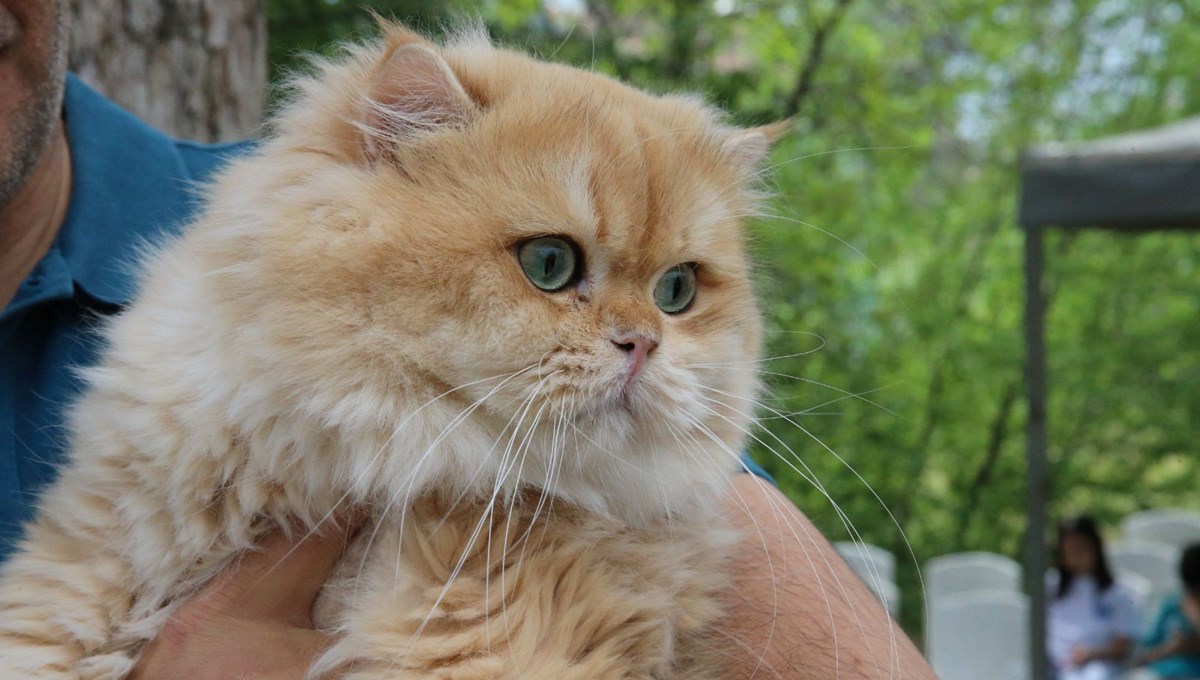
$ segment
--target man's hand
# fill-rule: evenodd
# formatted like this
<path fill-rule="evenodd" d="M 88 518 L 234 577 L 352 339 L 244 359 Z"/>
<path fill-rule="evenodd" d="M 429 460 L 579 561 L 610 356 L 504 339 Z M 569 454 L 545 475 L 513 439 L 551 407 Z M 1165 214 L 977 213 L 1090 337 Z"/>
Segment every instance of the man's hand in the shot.
<path fill-rule="evenodd" d="M 342 554 L 354 528 L 313 536 L 299 543 L 289 541 L 280 533 L 270 537 L 259 552 L 246 554 L 173 615 L 157 636 L 145 649 L 130 680 L 227 680 L 231 678 L 253 678 L 257 680 L 301 680 L 315 657 L 329 642 L 326 635 L 314 629 L 310 615 L 314 599 Z"/>
<path fill-rule="evenodd" d="M 736 551 L 734 588 L 721 629 L 730 643 L 723 677 L 798 680 L 881 680 L 894 677 L 906 680 L 934 680 L 933 671 L 905 635 L 817 529 L 778 490 L 748 473 L 736 476 L 727 508 L 744 539 Z"/>

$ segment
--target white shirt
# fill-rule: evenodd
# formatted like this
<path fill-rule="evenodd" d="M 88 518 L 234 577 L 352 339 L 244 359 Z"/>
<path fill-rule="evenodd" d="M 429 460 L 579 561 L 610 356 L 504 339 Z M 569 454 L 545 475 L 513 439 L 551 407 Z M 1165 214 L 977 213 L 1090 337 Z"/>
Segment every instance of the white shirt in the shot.
<path fill-rule="evenodd" d="M 1141 617 L 1132 593 L 1118 581 L 1101 593 L 1096 580 L 1090 576 L 1078 576 L 1073 579 L 1069 590 L 1061 599 L 1057 599 L 1057 583 L 1048 587 L 1049 600 L 1047 634 L 1047 650 L 1055 667 L 1061 670 L 1070 668 L 1070 654 L 1077 645 L 1090 650 L 1106 646 L 1117 638 L 1137 639 L 1141 628 Z M 1087 677 L 1106 677 L 1110 669 L 1114 676 L 1121 666 L 1115 662 L 1106 661 L 1089 663 Z"/>

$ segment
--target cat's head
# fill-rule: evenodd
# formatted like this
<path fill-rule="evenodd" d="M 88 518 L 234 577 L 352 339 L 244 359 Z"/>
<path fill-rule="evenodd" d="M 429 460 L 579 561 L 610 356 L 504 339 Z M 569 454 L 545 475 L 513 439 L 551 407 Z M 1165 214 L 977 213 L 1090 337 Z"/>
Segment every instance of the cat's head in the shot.
<path fill-rule="evenodd" d="M 429 403 L 389 445 L 378 475 L 394 487 L 406 473 L 491 490 L 496 481 L 550 486 L 575 500 L 634 516 L 650 514 L 708 497 L 738 464 L 756 391 L 760 328 L 741 220 L 755 209 L 757 168 L 781 127 L 737 129 L 693 96 L 653 96 L 591 72 L 541 62 L 494 46 L 476 34 L 439 46 L 392 25 L 381 44 L 361 48 L 299 83 L 299 94 L 277 120 L 275 136 L 255 164 L 280 175 L 260 202 L 267 246 L 262 257 L 271 296 L 257 313 L 270 320 L 269 340 L 288 357 L 280 369 L 303 395 L 322 405 L 331 422 L 380 420 L 385 432 L 400 425 L 412 394 Z"/>

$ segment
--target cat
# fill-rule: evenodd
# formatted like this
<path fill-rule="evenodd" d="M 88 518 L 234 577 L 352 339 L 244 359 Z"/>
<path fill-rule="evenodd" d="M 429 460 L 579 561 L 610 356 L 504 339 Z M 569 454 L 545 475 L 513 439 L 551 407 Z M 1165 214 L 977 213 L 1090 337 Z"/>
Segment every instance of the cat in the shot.
<path fill-rule="evenodd" d="M 722 521 L 722 504 L 751 423 L 746 409 L 724 406 L 755 399 L 762 328 L 752 289 L 742 220 L 763 199 L 759 166 L 784 124 L 741 130 L 695 96 L 648 94 L 595 73 L 540 61 L 493 45 L 480 30 L 467 30 L 439 45 L 399 24 L 382 22 L 382 35 L 300 75 L 256 151 L 231 163 L 206 191 L 205 207 L 180 237 L 145 257 L 138 298 L 106 327 L 104 359 L 86 372 L 88 388 L 71 413 L 70 461 L 42 498 L 22 544 L 0 573 L 0 678 L 122 678 L 173 610 L 234 558 L 281 525 L 313 532 L 343 507 L 370 508 L 370 519 L 315 605 L 317 621 L 339 636 L 310 671 L 359 678 L 716 678 L 711 637 L 737 536 Z"/>

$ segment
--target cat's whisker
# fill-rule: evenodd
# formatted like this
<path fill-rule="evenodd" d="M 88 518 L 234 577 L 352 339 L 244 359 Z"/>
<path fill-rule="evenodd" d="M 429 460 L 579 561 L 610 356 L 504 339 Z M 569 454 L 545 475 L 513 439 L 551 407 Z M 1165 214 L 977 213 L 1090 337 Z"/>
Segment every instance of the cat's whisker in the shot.
<path fill-rule="evenodd" d="M 437 597 L 408 643 L 407 650 L 400 656 L 407 657 L 445 598 L 469 557 L 470 549 L 478 539 L 484 523 L 489 519 L 494 510 L 495 503 L 508 472 L 499 472 L 490 498 L 484 506 L 484 512 L 471 534 L 466 540 L 463 552 Z M 551 376 L 545 376 L 537 383 L 524 403 L 524 408 L 519 410 L 520 415 L 501 459 L 501 471 L 513 451 L 512 446 L 529 410 L 539 393 L 544 383 Z"/>
<path fill-rule="evenodd" d="M 828 230 L 806 221 L 786 216 L 767 213 L 745 213 L 740 216 L 764 219 L 775 219 L 794 223 L 814 230 L 833 239 L 860 257 L 870 265 L 879 276 L 881 280 L 885 280 L 884 271 L 878 264 L 861 250 L 848 241 Z M 892 293 L 906 312 L 911 314 L 911 310 L 897 289 L 893 285 Z"/>
<path fill-rule="evenodd" d="M 632 463 L 602 444 L 598 442 L 577 426 L 572 422 L 569 424 L 577 436 L 581 436 L 598 450 L 622 464 L 634 470 L 640 470 L 637 466 Z"/>
<path fill-rule="evenodd" d="M 803 471 L 784 456 L 772 445 L 758 436 L 750 429 L 734 421 L 718 411 L 703 404 L 698 404 L 711 415 L 720 418 L 763 446 L 791 468 L 795 472 L 812 485 L 831 505 L 847 530 L 853 536 L 857 538 L 858 534 L 852 522 L 833 498 L 812 470 L 790 446 L 768 429 L 763 428 L 764 432 L 780 444 L 803 469 Z M 722 401 L 699 395 L 700 399 L 717 405 L 741 415 L 748 415 Z M 693 425 L 711 434 L 709 428 L 696 420 Z"/>
<path fill-rule="evenodd" d="M 850 147 L 821 151 L 793 157 L 779 162 L 761 167 L 758 171 L 762 174 L 769 174 L 775 169 L 801 161 L 819 157 L 833 155 L 842 153 L 863 152 L 909 150 L 916 147 L 910 145 L 902 146 L 884 146 Z"/>
<path fill-rule="evenodd" d="M 534 364 L 512 373 L 503 375 L 503 380 L 454 416 L 432 441 L 420 457 L 407 477 L 400 482 L 408 481 L 410 487 L 422 463 L 445 438 L 487 400 L 501 390 L 507 383 L 537 366 Z M 372 463 L 377 459 L 408 422 L 420 411 L 445 396 L 460 389 L 489 381 L 502 376 L 495 376 L 491 378 L 481 379 L 447 391 L 435 398 L 426 402 L 415 411 L 403 420 L 372 458 Z M 370 471 L 371 466 L 369 464 L 363 474 Z"/>
<path fill-rule="evenodd" d="M 559 409 L 552 431 L 545 479 L 540 487 L 538 500 L 524 533 L 513 544 L 514 548 L 517 544 L 521 544 L 521 551 L 516 561 L 514 579 L 519 580 L 520 573 L 531 540 L 531 536 L 539 517 L 547 502 L 551 497 L 551 484 L 555 465 L 558 458 L 558 449 L 560 432 L 565 416 L 565 410 Z M 501 577 L 503 586 L 505 575 L 502 570 Z M 554 408 L 551 404 L 551 412 L 554 413 Z M 510 517 L 513 510 L 510 505 Z"/>
<path fill-rule="evenodd" d="M 840 677 L 840 648 L 838 644 L 838 629 L 832 613 L 832 604 L 805 546 L 783 506 L 784 502 L 768 495 L 766 499 L 773 509 L 778 518 L 782 518 L 793 538 L 804 554 L 811 568 L 818 577 L 818 584 L 821 588 L 830 619 L 830 628 L 835 665 L 835 677 Z M 833 574 L 835 584 L 840 592 L 842 602 L 847 605 L 862 639 L 870 652 L 871 643 L 860 618 L 858 609 L 851 600 L 845 584 L 838 575 L 828 556 L 821 553 L 822 561 L 829 572 Z M 835 511 L 852 534 L 855 542 L 861 550 L 864 543 L 853 524 L 835 501 L 822 489 L 822 493 L 830 502 Z M 893 677 L 898 659 L 898 640 L 893 629 L 889 629 L 889 678 Z M 808 542 L 813 542 L 813 532 L 802 523 L 801 526 Z M 874 580 L 877 584 L 881 576 L 872 568 Z"/>
<path fill-rule="evenodd" d="M 905 533 L 890 510 L 875 490 L 851 465 L 813 434 L 790 418 L 782 418 L 792 424 L 833 456 L 856 477 L 873 496 L 892 520 L 909 550 L 910 556 L 915 565 L 917 560 Z M 861 552 L 864 541 L 850 519 L 822 486 L 818 484 L 815 488 L 829 501 Z M 743 430 L 803 477 L 808 478 L 776 449 L 753 433 Z M 756 406 L 780 415 L 779 412 L 755 400 L 737 396 L 711 387 L 701 386 L 705 389 L 731 397 L 751 402 Z M 781 439 L 768 429 L 762 429 L 787 450 L 811 475 L 812 471 L 794 451 Z M 890 659 L 893 668 L 898 656 L 898 642 L 894 632 L 889 627 L 889 639 L 892 655 Z M 739 410 L 722 401 L 701 396 L 701 399 L 714 403 L 737 413 Z M 881 577 L 872 565 L 872 578 L 876 590 L 880 588 Z M 712 414 L 728 421 L 727 417 L 705 406 Z M 923 579 L 921 583 L 922 599 L 925 597 Z M 865 638 L 869 647 L 869 639 Z"/>
<path fill-rule="evenodd" d="M 438 602 L 430 608 L 420 627 L 410 638 L 405 651 L 394 655 L 388 665 L 389 669 L 407 660 L 430 618 L 453 583 L 453 575 L 444 586 Z M 469 483 L 465 485 L 446 511 L 441 519 L 428 533 L 435 536 L 473 486 L 474 479 L 478 476 L 479 469 Z M 488 455 L 493 453 L 506 432 L 521 412 L 519 408 L 509 419 L 501 430 L 498 438 L 489 450 Z M 458 564 L 460 568 L 469 556 L 470 548 L 478 537 L 478 527 L 464 546 Z M 401 513 L 400 533 L 403 534 L 403 519 L 411 499 L 406 496 Z M 396 558 L 398 566 L 401 559 L 403 546 L 398 544 Z M 492 505 L 487 504 L 481 522 L 486 519 Z M 488 644 L 489 650 L 491 646 L 489 632 Z"/>
<path fill-rule="evenodd" d="M 511 491 L 510 503 L 507 510 L 505 526 L 503 537 L 504 541 L 503 551 L 500 556 L 501 578 L 501 607 L 506 635 L 506 639 L 511 637 L 509 633 L 510 629 L 507 608 L 507 594 L 505 576 L 507 559 L 510 546 L 508 540 L 511 530 L 511 520 L 519 494 L 519 487 L 514 487 Z M 530 448 L 543 412 L 548 404 L 543 402 L 526 432 L 522 445 L 518 448 L 520 461 L 516 474 L 516 478 L 519 483 Z M 489 557 L 486 563 L 490 566 L 485 573 L 485 577 L 490 583 L 490 573 L 491 535 L 489 535 L 488 553 Z M 503 473 L 505 480 L 511 471 L 511 467 Z M 514 464 L 516 464 L 517 455 L 514 455 Z M 485 602 L 490 602 L 490 598 L 485 597 Z M 509 648 L 510 656 L 512 652 L 511 644 Z"/>
<path fill-rule="evenodd" d="M 441 528 L 449 515 L 475 486 L 475 481 L 484 468 L 479 467 L 462 487 L 462 489 L 451 504 L 449 509 L 443 518 L 434 528 L 434 532 Z M 504 438 L 505 434 L 524 410 L 518 407 L 500 430 L 497 439 L 488 450 L 487 455 L 489 456 L 495 452 L 496 448 Z M 536 385 L 535 392 L 521 399 L 522 406 L 536 397 Z M 548 379 L 560 371 L 554 371 L 544 377 Z M 499 466 L 505 466 L 503 456 Z M 514 429 L 514 437 L 516 432 Z"/>
<path fill-rule="evenodd" d="M 491 497 L 485 506 L 485 511 L 475 532 L 469 540 L 463 554 L 430 612 L 437 608 L 465 564 L 469 549 L 474 544 L 482 522 L 486 518 L 490 527 L 494 518 L 497 500 L 509 473 L 515 463 L 523 443 L 529 441 L 529 437 L 541 416 L 542 408 L 536 414 L 533 422 L 522 439 L 522 444 L 518 444 L 518 449 L 514 451 L 513 444 L 529 409 L 539 395 L 536 388 L 524 403 L 521 415 L 513 429 L 513 434 L 501 458 L 500 466 Z M 491 648 L 491 633 L 490 618 L 491 606 L 490 583 L 491 545 L 493 532 L 489 531 L 484 567 L 485 587 L 484 605 L 485 619 L 485 630 L 488 637 L 488 647 Z M 414 638 L 423 630 L 429 619 L 428 614 Z M 501 603 L 503 611 L 505 594 L 502 586 L 501 595 Z M 514 463 L 506 465 L 511 457 Z M 502 565 L 505 555 L 501 554 Z"/>
<path fill-rule="evenodd" d="M 927 596 L 919 567 L 919 563 L 907 535 L 890 509 L 879 494 L 862 475 L 839 454 L 823 442 L 810 431 L 791 418 L 768 406 L 758 401 L 730 394 L 714 388 L 702 385 L 701 387 L 722 395 L 750 402 L 754 405 L 765 410 L 772 412 L 801 431 L 806 436 L 816 443 L 856 477 L 886 512 L 899 533 L 905 545 L 913 564 L 918 566 L 917 573 L 923 603 Z M 736 411 L 727 404 L 721 403 L 726 407 Z"/>
<path fill-rule="evenodd" d="M 825 388 L 841 394 L 846 398 L 858 400 L 880 409 L 887 413 L 903 420 L 904 417 L 888 408 L 872 400 L 866 398 L 862 395 L 867 393 L 857 393 L 834 386 L 820 381 L 780 372 L 759 369 L 758 374 L 785 378 Z M 880 390 L 885 388 L 880 388 L 871 389 L 871 392 Z"/>
<path fill-rule="evenodd" d="M 795 331 L 816 338 L 822 343 L 816 348 L 796 353 L 764 357 L 750 360 L 723 362 L 713 362 L 681 364 L 681 368 L 715 368 L 745 366 L 751 366 L 779 360 L 802 357 L 821 351 L 827 343 L 824 337 L 814 333 Z"/>
<path fill-rule="evenodd" d="M 525 532 L 517 542 L 522 544 L 522 551 L 517 561 L 517 571 L 519 577 L 519 571 L 529 544 L 529 539 L 540 515 L 546 505 L 552 498 L 553 488 L 552 486 L 557 464 L 563 454 L 562 448 L 565 444 L 565 422 L 567 417 L 565 408 L 559 408 L 551 433 L 551 440 L 549 448 L 549 458 L 546 468 L 546 475 L 540 488 L 539 498 Z M 555 409 L 551 404 L 551 413 Z"/>
<path fill-rule="evenodd" d="M 775 566 L 773 562 L 760 521 L 753 513 L 743 494 L 735 485 L 729 485 L 728 489 L 732 492 L 733 498 L 753 526 L 764 556 L 771 581 L 772 603 L 772 616 L 770 628 L 761 646 L 763 651 L 759 653 L 755 668 L 749 676 L 754 677 L 765 662 L 766 652 L 775 634 L 779 611 L 779 597 Z M 685 435 L 691 442 L 691 447 L 682 440 L 680 434 L 669 422 L 665 422 L 668 430 L 681 449 L 696 458 L 702 454 L 707 455 L 700 443 L 689 432 Z M 790 521 L 777 505 L 772 503 L 771 508 L 776 520 L 788 524 L 793 534 L 797 533 L 790 526 Z M 816 567 L 803 544 L 799 544 L 814 573 Z M 753 647 L 727 634 L 728 638 L 741 644 L 745 650 L 754 653 Z M 753 474 L 742 459 L 738 457 L 738 462 L 744 474 Z M 826 607 L 831 606 L 818 575 L 818 584 L 826 601 Z M 709 463 L 716 462 L 709 457 Z M 704 469 L 712 469 L 711 464 Z"/>
<path fill-rule="evenodd" d="M 440 521 L 428 532 L 432 535 L 437 533 L 474 486 L 474 481 L 483 470 L 481 466 L 475 472 L 452 502 Z M 501 429 L 497 439 L 486 454 L 491 456 L 504 438 L 504 433 L 513 428 L 513 438 L 517 433 L 517 429 L 513 423 L 525 412 L 525 408 L 517 408 Z M 457 566 L 460 570 L 468 556 L 469 549 L 478 535 L 478 526 L 477 531 L 468 542 Z M 536 386 L 534 390 L 522 399 L 522 405 L 531 404 L 537 395 Z M 428 616 L 422 626 L 412 637 L 409 644 L 409 650 L 416 641 L 424 627 L 428 622 Z M 452 585 L 458 571 L 448 579 L 442 594 L 443 598 Z M 483 518 L 488 518 L 490 523 L 490 513 L 494 504 L 490 503 L 485 506 L 485 514 Z M 501 457 L 499 464 L 502 469 L 507 461 L 508 447 Z M 490 627 L 486 630 L 488 637 L 488 646 L 491 647 Z M 558 372 L 552 372 L 543 379 L 547 379 Z M 402 657 L 398 656 L 392 663 L 398 663 Z M 436 610 L 436 605 L 430 609 L 430 613 Z M 405 508 L 409 502 L 406 497 Z M 399 564 L 400 555 L 396 557 Z"/>
<path fill-rule="evenodd" d="M 910 146 L 873 146 L 871 147 L 846 147 L 816 152 L 793 157 L 771 164 L 764 165 L 755 169 L 754 176 L 760 179 L 772 174 L 775 169 L 809 159 L 843 153 L 878 151 L 904 150 L 914 148 Z M 717 190 L 724 191 L 736 186 L 745 180 L 736 180 Z"/>
<path fill-rule="evenodd" d="M 651 456 L 654 469 L 654 477 L 663 500 L 662 505 L 665 511 L 668 530 L 673 536 L 675 531 L 674 522 L 674 514 L 671 509 L 665 481 L 662 474 L 659 462 L 659 453 L 656 449 L 655 454 Z"/>
<path fill-rule="evenodd" d="M 312 525 L 304 535 L 278 562 L 265 572 L 261 578 L 265 578 L 276 568 L 289 558 L 300 545 L 315 535 L 325 523 L 330 520 L 371 470 L 375 463 L 395 438 L 411 420 L 427 407 L 454 392 L 476 385 L 500 378 L 505 378 L 495 389 L 499 389 L 509 380 L 535 367 L 536 364 L 509 374 L 501 374 L 480 379 L 447 390 L 427 401 L 415 409 L 396 426 L 390 435 L 362 469 L 357 479 L 351 480 L 347 485 L 347 489 L 335 502 L 322 518 Z M 369 541 L 367 550 L 364 554 L 364 560 L 375 537 L 379 525 L 378 523 Z M 473 405 L 481 403 L 496 390 L 492 390 Z M 412 472 L 415 476 L 416 469 Z"/>
<path fill-rule="evenodd" d="M 831 415 L 842 415 L 838 413 L 822 413 L 818 410 L 834 404 L 849 400 L 856 399 L 860 397 L 887 389 L 889 385 L 859 392 L 854 392 L 819 403 L 804 409 L 786 412 L 781 416 L 772 415 L 766 416 L 760 416 L 756 419 L 760 422 L 779 419 L 785 416 L 791 417 L 798 416 Z M 783 401 L 787 398 L 769 399 L 764 397 L 759 400 L 765 403 L 772 401 Z"/>
<path fill-rule="evenodd" d="M 766 497 L 777 519 L 781 520 L 792 535 L 805 557 L 811 570 L 816 577 L 829 618 L 832 643 L 835 660 L 835 669 L 840 668 L 840 648 L 838 644 L 838 629 L 833 614 L 832 601 L 814 561 L 805 546 L 806 542 L 802 540 L 780 503 L 768 495 Z M 733 450 L 713 432 L 696 418 L 685 414 L 686 418 L 692 426 L 706 436 L 741 467 L 745 474 L 753 474 L 745 464 L 740 453 Z M 848 594 L 842 582 L 833 569 L 827 556 L 820 552 L 821 558 L 826 568 L 834 575 L 834 579 L 844 601 L 849 603 Z M 761 534 L 761 529 L 744 498 L 741 498 L 742 506 L 764 542 L 764 552 L 766 552 L 765 539 Z M 807 527 L 802 527 L 807 538 L 812 541 L 811 533 Z M 772 579 L 776 578 L 772 568 Z M 860 631 L 863 628 L 859 622 Z"/>
<path fill-rule="evenodd" d="M 398 526 L 398 532 L 402 537 L 407 513 L 413 492 L 416 477 L 425 461 L 436 447 L 456 428 L 463 422 L 481 405 L 511 380 L 535 367 L 535 363 L 512 373 L 482 396 L 457 414 L 442 430 L 426 449 L 406 477 L 399 480 L 396 486 L 396 490 L 382 509 L 380 521 L 376 525 L 369 539 L 358 569 L 360 575 L 379 531 L 384 524 L 383 518 L 387 516 L 395 506 L 402 488 L 405 490 Z M 400 553 L 402 546 L 398 543 L 396 561 L 398 571 L 400 562 Z M 386 444 L 376 454 L 376 459 L 386 447 Z M 393 432 L 393 438 L 399 430 Z M 399 584 L 398 578 L 393 584 Z M 427 402 L 423 407 L 433 402 Z"/>
<path fill-rule="evenodd" d="M 563 434 L 564 445 L 555 465 L 554 476 L 548 488 L 548 492 L 550 496 L 550 503 L 547 510 L 548 518 L 542 525 L 542 540 L 544 541 L 550 526 L 549 517 L 554 511 L 553 499 L 557 494 L 557 486 L 566 463 L 565 440 L 568 431 L 564 427 Z M 572 428 L 572 440 L 575 452 L 579 452 L 579 429 L 573 424 L 573 418 L 568 415 L 564 407 L 564 425 Z M 574 386 L 570 386 L 570 397 L 573 399 L 578 389 Z"/>

